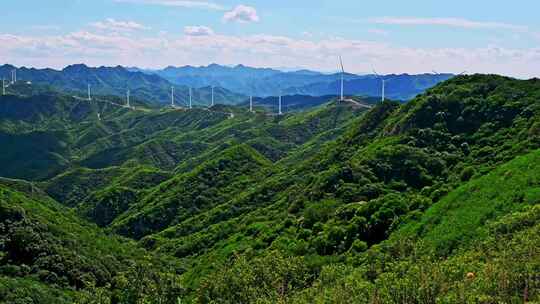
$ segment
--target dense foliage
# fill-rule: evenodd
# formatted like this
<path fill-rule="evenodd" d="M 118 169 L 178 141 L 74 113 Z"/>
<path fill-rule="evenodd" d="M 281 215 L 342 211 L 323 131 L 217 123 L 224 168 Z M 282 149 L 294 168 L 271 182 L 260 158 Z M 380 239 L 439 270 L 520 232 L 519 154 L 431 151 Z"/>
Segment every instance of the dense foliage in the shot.
<path fill-rule="evenodd" d="M 166 260 L 159 257 L 150 255 L 130 241 L 109 235 L 99 231 L 97 227 L 80 220 L 77 216 L 30 185 L 17 181 L 2 181 L 10 186 L 0 185 L 0 298 L 10 303 L 71 303 L 94 288 L 106 288 L 107 294 L 102 298 L 116 299 L 147 296 L 162 296 L 155 294 L 156 290 L 142 292 L 137 285 L 142 283 L 157 286 L 169 281 L 176 284 L 168 286 L 175 289 L 168 290 L 170 301 L 176 300 L 181 294 L 182 290 L 177 274 L 183 270 L 180 264 L 170 258 Z M 120 301 L 125 304 L 130 301 Z"/>
<path fill-rule="evenodd" d="M 204 111 L 101 109 L 104 119 L 95 120 L 96 107 L 63 96 L 51 97 L 43 109 L 31 107 L 42 98 L 5 97 L 11 106 L 1 109 L 0 129 L 13 152 L 0 159 L 5 175 L 30 179 L 30 192 L 17 181 L 6 180 L 0 218 L 10 223 L 3 241 L 1 292 L 17 290 L 26 297 L 30 290 L 68 300 L 76 297 L 83 303 L 161 303 L 187 302 L 204 303 L 351 303 L 511 303 L 540 301 L 540 212 L 540 80 L 521 81 L 492 75 L 459 76 L 427 91 L 407 104 L 386 101 L 371 108 L 348 102 L 331 102 L 313 110 L 278 117 L 225 106 Z M 31 249 L 14 247 L 18 227 L 45 244 Z M 48 144 L 36 147 L 31 144 L 39 134 L 49 134 Z M 19 103 L 35 111 L 36 115 L 16 116 Z M 24 155 L 30 145 L 34 150 L 32 154 L 62 159 L 56 162 Z M 125 250 L 139 252 L 126 267 L 120 262 L 126 259 Z M 75 265 L 76 274 L 66 273 L 49 259 L 61 265 Z M 35 206 L 54 206 L 54 212 L 34 211 Z M 68 215 L 70 219 L 56 223 L 55 213 Z M 82 107 L 85 115 L 73 116 L 73 106 Z M 47 271 L 56 275 L 54 282 L 40 272 Z M 29 252 L 24 262 L 13 257 L 26 257 L 15 250 Z M 88 258 L 97 260 L 96 265 L 87 265 Z M 68 222 L 77 229 L 61 228 Z M 105 234 L 119 234 L 133 241 Z M 100 226 L 85 223 L 79 216 Z M 84 235 L 96 235 L 91 242 Z"/>

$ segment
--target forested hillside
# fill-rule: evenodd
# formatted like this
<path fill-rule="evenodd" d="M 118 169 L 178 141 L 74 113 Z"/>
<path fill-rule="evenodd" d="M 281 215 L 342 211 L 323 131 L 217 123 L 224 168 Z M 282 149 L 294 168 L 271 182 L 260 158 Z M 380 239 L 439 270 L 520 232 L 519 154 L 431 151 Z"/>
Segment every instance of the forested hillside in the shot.
<path fill-rule="evenodd" d="M 93 68 L 82 64 L 71 65 L 61 70 L 26 68 L 17 68 L 8 64 L 0 66 L 0 77 L 11 79 L 12 70 L 17 70 L 18 81 L 15 85 L 28 82 L 39 85 L 46 85 L 69 94 L 87 97 L 88 84 L 91 89 L 91 94 L 96 96 L 109 95 L 125 98 L 128 89 L 133 98 L 145 101 L 152 104 L 170 104 L 171 98 L 171 87 L 175 87 L 176 102 L 180 105 L 187 106 L 189 98 L 189 87 L 185 85 L 176 85 L 157 75 L 150 75 L 140 72 L 130 71 L 122 66 Z M 236 104 L 245 100 L 245 96 L 217 86 L 214 91 L 216 102 L 227 104 Z M 211 98 L 211 86 L 201 87 L 193 88 L 192 101 L 194 105 L 209 105 Z M 17 90 L 9 86 L 6 91 L 13 93 Z"/>
<path fill-rule="evenodd" d="M 378 103 L 368 99 L 342 102 L 331 100 L 311 110 L 276 116 L 260 110 L 251 114 L 245 107 L 217 106 L 210 109 L 153 109 L 141 103 L 135 111 L 105 103 L 82 101 L 59 94 L 37 93 L 31 96 L 0 96 L 0 144 L 7 152 L 0 155 L 0 176 L 30 181 L 2 180 L 0 217 L 5 237 L 0 242 L 0 295 L 32 297 L 33 291 L 54 296 L 34 303 L 53 303 L 75 299 L 83 303 L 140 303 L 145 296 L 149 303 L 374 303 L 516 303 L 540 301 L 540 80 L 519 80 L 491 75 L 454 77 L 405 104 L 389 101 Z M 41 239 L 47 249 L 13 248 L 14 244 L 35 244 L 12 240 L 20 237 Z M 75 276 L 41 260 L 51 259 L 80 270 Z M 126 252 L 136 252 L 126 264 Z M 84 261 L 96 258 L 95 268 Z M 13 226 L 25 231 L 21 237 Z M 134 281 L 145 286 L 132 287 Z"/>
<path fill-rule="evenodd" d="M 178 273 L 183 270 L 179 262 L 170 257 L 164 258 L 150 254 L 137 246 L 134 242 L 104 233 L 95 226 L 82 220 L 71 211 L 56 202 L 32 185 L 19 181 L 0 179 L 0 303 L 108 303 L 105 298 L 121 303 L 127 303 L 136 298 L 157 299 L 173 303 L 182 292 Z M 106 291 L 93 292 L 96 288 L 100 289 L 106 287 Z"/>

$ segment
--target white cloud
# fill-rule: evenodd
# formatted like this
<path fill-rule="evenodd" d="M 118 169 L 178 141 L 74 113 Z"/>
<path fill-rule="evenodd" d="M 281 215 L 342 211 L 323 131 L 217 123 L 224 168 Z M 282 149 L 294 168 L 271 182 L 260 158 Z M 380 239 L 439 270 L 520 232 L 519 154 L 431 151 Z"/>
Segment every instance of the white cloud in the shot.
<path fill-rule="evenodd" d="M 190 36 L 206 36 L 213 35 L 215 34 L 213 30 L 209 27 L 205 26 L 185 26 L 184 29 L 184 34 Z"/>
<path fill-rule="evenodd" d="M 119 21 L 112 18 L 107 18 L 106 20 L 98 22 L 91 23 L 90 25 L 95 28 L 101 30 L 105 31 L 122 32 L 127 32 L 145 30 L 151 29 L 139 23 L 132 21 Z"/>
<path fill-rule="evenodd" d="M 241 23 L 258 22 L 260 19 L 255 8 L 249 6 L 243 5 L 239 5 L 230 11 L 229 11 L 224 14 L 223 19 L 226 22 L 237 22 Z"/>
<path fill-rule="evenodd" d="M 421 25 L 444 26 L 474 29 L 503 29 L 517 31 L 525 31 L 529 28 L 525 26 L 506 23 L 494 22 L 488 22 L 474 21 L 461 18 L 429 18 L 407 17 L 382 17 L 378 18 L 373 18 L 368 21 L 379 24 L 400 25 Z"/>
<path fill-rule="evenodd" d="M 519 77 L 528 77 L 539 76 L 540 66 L 540 48 L 514 48 L 495 45 L 478 48 L 423 48 L 405 47 L 387 43 L 348 39 L 338 37 L 319 39 L 302 38 L 302 39 L 263 34 L 242 36 L 217 34 L 209 35 L 186 35 L 180 36 L 166 35 L 151 37 L 138 37 L 129 33 L 117 32 L 99 32 L 79 31 L 64 35 L 38 36 L 23 36 L 0 34 L 0 56 L 4 61 L 18 65 L 29 65 L 39 67 L 60 67 L 77 62 L 82 62 L 94 66 L 108 65 L 112 66 L 119 65 L 155 68 L 171 65 L 200 65 L 216 62 L 223 64 L 242 64 L 267 67 L 298 66 L 319 70 L 335 70 L 337 53 L 342 55 L 348 71 L 358 73 L 371 71 L 372 65 L 381 73 L 420 73 L 433 70 L 458 73 L 464 70 L 471 72 L 504 74 Z"/>
<path fill-rule="evenodd" d="M 220 5 L 213 2 L 202 1 L 196 0 L 115 0 L 115 2 L 122 3 L 146 4 L 153 5 L 157 5 L 173 7 L 194 8 L 214 10 L 226 10 L 226 8 Z"/>

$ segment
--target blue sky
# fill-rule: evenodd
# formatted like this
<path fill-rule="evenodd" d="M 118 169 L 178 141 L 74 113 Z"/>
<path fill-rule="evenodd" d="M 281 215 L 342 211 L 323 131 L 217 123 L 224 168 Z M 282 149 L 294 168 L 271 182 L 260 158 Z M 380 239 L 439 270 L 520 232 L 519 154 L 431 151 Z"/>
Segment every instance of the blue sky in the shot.
<path fill-rule="evenodd" d="M 292 67 L 331 71 L 337 69 L 337 56 L 343 55 L 347 71 L 358 73 L 370 72 L 374 68 L 383 73 L 462 72 L 499 73 L 523 78 L 540 76 L 540 2 L 531 0 L 513 1 L 462 0 L 446 1 L 424 0 L 398 0 L 376 1 L 352 0 L 273 0 L 237 0 L 21 0 L 3 2 L 0 23 L 0 62 L 27 66 L 60 68 L 73 63 L 85 63 L 92 66 L 119 65 L 159 68 L 171 65 L 241 64 L 264 67 Z"/>

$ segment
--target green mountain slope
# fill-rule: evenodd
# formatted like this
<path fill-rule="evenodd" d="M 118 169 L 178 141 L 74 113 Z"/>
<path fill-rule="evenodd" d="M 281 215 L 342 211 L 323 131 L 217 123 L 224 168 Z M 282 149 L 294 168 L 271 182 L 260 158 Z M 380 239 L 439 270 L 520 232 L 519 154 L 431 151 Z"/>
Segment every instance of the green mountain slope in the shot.
<path fill-rule="evenodd" d="M 171 87 L 175 86 L 175 97 L 178 103 L 187 106 L 189 95 L 189 88 L 184 85 L 176 85 L 157 75 L 151 75 L 128 70 L 121 66 L 113 67 L 89 67 L 83 64 L 74 64 L 61 70 L 25 68 L 17 68 L 17 75 L 20 80 L 14 85 L 8 86 L 7 93 L 19 92 L 20 85 L 29 81 L 34 85 L 44 85 L 51 86 L 66 93 L 86 97 L 88 85 L 91 85 L 91 94 L 96 98 L 100 98 L 104 95 L 111 95 L 124 99 L 129 88 L 130 94 L 134 99 L 143 100 L 153 104 L 170 104 L 171 99 L 170 95 Z M 236 104 L 244 101 L 246 97 L 218 87 L 214 91 L 216 103 L 231 104 Z M 193 105 L 209 105 L 211 98 L 211 86 L 204 87 L 198 87 L 192 90 Z M 15 67 L 7 64 L 0 66 L 0 76 L 10 79 L 11 72 Z"/>
<path fill-rule="evenodd" d="M 93 225 L 80 220 L 75 214 L 54 201 L 32 186 L 31 191 L 25 190 L 23 182 L 11 181 L 1 181 L 0 190 L 0 302 L 26 301 L 32 303 L 72 303 L 83 299 L 95 289 L 107 288 L 101 295 L 104 298 L 126 299 L 136 295 L 133 284 L 134 276 L 134 269 L 138 267 L 147 272 L 144 276 L 148 282 L 141 285 L 156 286 L 169 270 L 160 267 L 151 269 L 148 264 L 153 260 L 147 253 L 128 240 L 104 234 Z M 171 264 L 162 260 L 157 264 L 175 268 L 173 259 L 168 259 Z M 20 188 L 22 192 L 14 190 L 11 187 Z M 165 299 L 165 295 L 161 293 L 158 297 Z M 145 294 L 139 291 L 141 297 Z M 118 286 L 111 289 L 111 285 Z M 6 182 L 10 187 L 5 187 Z"/>
<path fill-rule="evenodd" d="M 322 151 L 290 168 L 282 168 L 251 191 L 239 193 L 233 201 L 191 222 L 198 229 L 196 234 L 186 234 L 188 225 L 182 225 L 164 234 L 174 239 L 159 249 L 193 261 L 193 272 L 186 273 L 186 279 L 199 285 L 200 273 L 204 273 L 212 263 L 226 261 L 233 253 L 245 252 L 251 255 L 263 255 L 271 249 L 277 249 L 289 255 L 305 256 L 307 265 L 326 264 L 341 259 L 351 250 L 361 250 L 385 240 L 411 214 L 421 213 L 449 192 L 476 174 L 482 175 L 518 155 L 539 146 L 539 135 L 536 131 L 540 112 L 536 102 L 539 90 L 538 82 L 512 80 L 494 76 L 460 77 L 434 89 L 404 106 L 388 103 L 378 106 L 352 123 L 347 133 L 336 141 L 325 146 Z M 454 123 L 463 121 L 458 117 L 477 111 L 470 107 L 482 106 L 484 110 L 467 128 L 454 128 Z M 466 90 L 470 103 L 455 99 L 456 90 Z M 508 90 L 516 92 L 513 98 L 506 98 Z M 424 114 L 432 122 L 416 119 Z M 309 275 L 316 275 L 318 267 L 313 267 Z M 458 105 L 459 112 L 454 112 L 453 105 Z"/>
<path fill-rule="evenodd" d="M 25 168 L 18 173 L 31 180 L 30 191 L 36 185 L 60 203 L 59 209 L 93 221 L 103 228 L 91 228 L 134 238 L 146 251 L 181 262 L 180 279 L 184 289 L 180 296 L 184 302 L 207 303 L 257 302 L 262 303 L 348 303 L 351 299 L 360 303 L 442 303 L 471 302 L 484 303 L 538 301 L 538 277 L 538 206 L 540 130 L 540 81 L 520 80 L 492 75 L 459 76 L 434 87 L 406 104 L 386 101 L 369 108 L 351 102 L 337 103 L 332 101 L 308 111 L 278 116 L 227 106 L 187 111 L 143 108 L 139 111 L 105 109 L 99 122 L 94 107 L 79 116 L 68 115 L 73 100 L 61 97 L 50 112 L 35 110 L 37 119 L 21 119 L 11 112 L 0 121 L 1 131 L 13 137 L 12 146 L 21 148 L 2 160 L 5 165 L 33 160 L 23 152 L 29 141 L 19 139 L 33 132 L 49 132 L 54 149 L 37 147 L 46 155 L 60 155 L 63 162 L 52 166 L 59 174 L 55 177 Z M 99 290 L 112 295 L 111 287 L 100 286 Z M 10 275 L 10 285 L 23 284 Z M 8 184 L 19 192 L 27 188 Z M 504 242 L 514 246 L 505 251 Z"/>
<path fill-rule="evenodd" d="M 251 183 L 255 184 L 265 175 L 264 171 L 268 169 L 272 163 L 247 145 L 240 145 L 225 150 L 220 157 L 203 164 L 191 172 L 176 177 L 163 183 L 153 190 L 135 206 L 115 221 L 111 227 L 118 232 L 135 238 L 139 238 L 150 233 L 159 231 L 169 226 L 173 222 L 182 222 L 196 215 L 199 211 L 228 200 L 235 194 L 236 189 L 249 187 Z"/>
<path fill-rule="evenodd" d="M 402 228 L 400 233 L 415 235 L 443 254 L 449 254 L 455 249 L 465 245 L 471 245 L 486 236 L 489 232 L 486 228 L 486 223 L 497 219 L 504 215 L 514 212 L 522 211 L 526 208 L 540 204 L 540 149 L 501 166 L 479 179 L 473 180 L 451 192 L 434 206 L 427 210 L 418 223 L 409 224 Z"/>
<path fill-rule="evenodd" d="M 328 299 L 335 303 L 345 303 L 351 301 L 358 303 L 370 303 L 377 301 L 384 303 L 416 302 L 443 303 L 501 302 L 505 303 L 532 302 L 540 300 L 540 281 L 535 274 L 540 268 L 540 252 L 537 245 L 540 240 L 540 198 L 538 190 L 540 185 L 540 150 L 531 153 L 506 163 L 487 175 L 473 180 L 451 192 L 423 214 L 415 214 L 408 223 L 391 235 L 389 240 L 358 256 L 351 252 L 349 258 L 356 262 L 325 267 L 317 281 L 309 288 L 291 297 L 290 303 L 321 303 Z M 215 292 L 211 283 L 212 288 L 203 293 Z"/>

